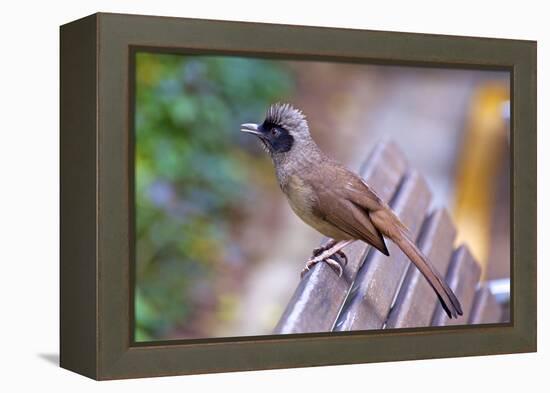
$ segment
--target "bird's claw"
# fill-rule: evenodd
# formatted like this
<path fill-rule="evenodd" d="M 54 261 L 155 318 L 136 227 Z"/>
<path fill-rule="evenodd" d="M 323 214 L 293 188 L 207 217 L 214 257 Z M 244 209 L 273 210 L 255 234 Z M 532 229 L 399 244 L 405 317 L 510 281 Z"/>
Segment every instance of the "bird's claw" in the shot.
<path fill-rule="evenodd" d="M 341 264 L 336 260 L 332 258 L 326 258 L 328 259 L 324 260 L 338 275 L 340 277 L 342 276 L 343 272 L 343 268 Z"/>
<path fill-rule="evenodd" d="M 336 252 L 336 254 L 342 261 L 343 266 L 346 266 L 348 262 L 348 259 L 346 254 L 341 250 L 340 250 Z"/>
<path fill-rule="evenodd" d="M 342 251 L 338 251 L 338 252 L 331 256 L 326 257 L 322 260 L 320 256 L 321 252 L 317 252 L 317 255 L 311 259 L 307 262 L 304 268 L 301 272 L 301 277 L 302 279 L 305 275 L 313 266 L 319 262 L 324 261 L 337 273 L 340 278 L 343 273 L 343 266 L 347 266 L 347 256 Z M 341 258 L 342 262 L 341 264 L 336 258 L 335 260 L 334 255 L 336 255 Z M 314 254 L 316 251 L 314 249 Z"/>

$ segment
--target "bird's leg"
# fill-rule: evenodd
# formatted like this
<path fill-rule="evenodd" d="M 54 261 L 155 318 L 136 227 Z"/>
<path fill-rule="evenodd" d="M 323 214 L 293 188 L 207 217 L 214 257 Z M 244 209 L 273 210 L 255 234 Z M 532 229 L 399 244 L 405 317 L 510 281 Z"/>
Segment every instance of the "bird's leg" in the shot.
<path fill-rule="evenodd" d="M 312 250 L 312 258 L 318 256 L 321 252 L 325 251 L 333 246 L 337 243 L 337 241 L 333 239 L 329 239 L 327 242 Z"/>
<path fill-rule="evenodd" d="M 338 275 L 341 276 L 343 272 L 342 266 L 332 257 L 335 255 L 342 256 L 343 253 L 344 266 L 347 262 L 347 258 L 341 250 L 342 248 L 355 241 L 356 240 L 335 241 L 331 239 L 323 251 L 317 252 L 316 253 L 314 249 L 314 256 L 307 262 L 305 267 L 302 271 L 301 276 L 303 277 L 306 272 L 310 270 L 312 266 L 319 262 L 324 261 L 330 266 L 337 271 Z"/>
<path fill-rule="evenodd" d="M 329 249 L 334 246 L 337 242 L 337 241 L 333 239 L 329 239 L 327 242 L 318 247 L 314 249 L 313 248 L 312 257 L 313 258 L 319 255 L 323 252 Z M 346 266 L 348 261 L 346 254 L 342 251 L 340 250 L 335 253 L 340 259 L 341 259 L 344 266 Z"/>
<path fill-rule="evenodd" d="M 346 240 L 334 242 L 331 246 L 320 253 L 308 261 L 308 263 L 310 262 L 313 264 L 324 260 L 336 254 L 342 253 L 341 249 L 355 241 L 354 239 L 349 239 L 351 240 Z"/>

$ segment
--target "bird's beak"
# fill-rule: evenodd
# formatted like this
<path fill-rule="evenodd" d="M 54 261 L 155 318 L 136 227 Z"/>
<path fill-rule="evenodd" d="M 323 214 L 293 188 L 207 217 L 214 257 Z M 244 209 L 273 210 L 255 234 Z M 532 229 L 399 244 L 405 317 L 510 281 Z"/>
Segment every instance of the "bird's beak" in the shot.
<path fill-rule="evenodd" d="M 241 126 L 240 131 L 243 132 L 257 135 L 261 135 L 261 133 L 262 132 L 258 131 L 258 125 L 253 123 L 244 123 L 246 124 L 241 124 Z"/>

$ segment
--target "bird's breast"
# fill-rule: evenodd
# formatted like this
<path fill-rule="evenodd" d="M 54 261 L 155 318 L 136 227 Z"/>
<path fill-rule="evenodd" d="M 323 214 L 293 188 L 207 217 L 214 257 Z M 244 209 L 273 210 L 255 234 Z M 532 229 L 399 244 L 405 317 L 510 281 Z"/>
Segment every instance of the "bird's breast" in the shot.
<path fill-rule="evenodd" d="M 288 199 L 290 206 L 297 215 L 303 219 L 313 214 L 313 206 L 316 201 L 315 194 L 313 188 L 302 179 L 296 175 L 292 175 L 287 179 L 286 183 L 281 186 Z"/>

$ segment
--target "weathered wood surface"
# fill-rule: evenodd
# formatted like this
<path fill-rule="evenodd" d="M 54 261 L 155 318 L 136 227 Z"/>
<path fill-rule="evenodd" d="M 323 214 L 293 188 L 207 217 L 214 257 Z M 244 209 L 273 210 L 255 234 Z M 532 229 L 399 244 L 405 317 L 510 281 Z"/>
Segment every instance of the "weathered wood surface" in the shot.
<path fill-rule="evenodd" d="M 437 305 L 432 321 L 432 326 L 457 325 L 462 325 L 467 324 L 472 310 L 477 284 L 479 280 L 481 272 L 480 267 L 474 259 L 466 245 L 461 245 L 453 254 L 452 260 L 446 275 L 446 280 L 449 286 L 454 292 L 461 303 L 463 311 L 463 315 L 455 319 L 450 319 L 440 305 Z"/>
<path fill-rule="evenodd" d="M 316 264 L 299 283 L 282 316 L 274 330 L 274 334 L 317 332 L 331 331 L 351 285 L 370 248 L 371 247 L 362 242 L 355 242 L 343 250 L 348 257 L 348 263 L 344 270 L 343 276 L 339 277 L 327 264 L 323 263 Z M 403 155 L 394 143 L 388 142 L 377 145 L 359 172 L 367 182 L 383 200 L 388 201 L 394 194 L 406 170 L 407 165 Z"/>
<path fill-rule="evenodd" d="M 502 314 L 502 309 L 495 297 L 491 292 L 487 284 L 483 283 L 479 287 L 476 293 L 470 317 L 468 323 L 471 324 L 484 324 L 497 323 L 501 322 Z"/>
<path fill-rule="evenodd" d="M 400 289 L 395 303 L 392 307 L 385 328 L 419 327 L 429 326 L 436 307 L 439 301 L 434 291 L 422 274 L 413 264 L 409 264 L 405 278 Z M 439 209 L 427 217 L 419 237 L 418 244 L 420 249 L 443 277 L 448 268 L 451 258 L 456 231 L 449 215 L 445 209 Z"/>

